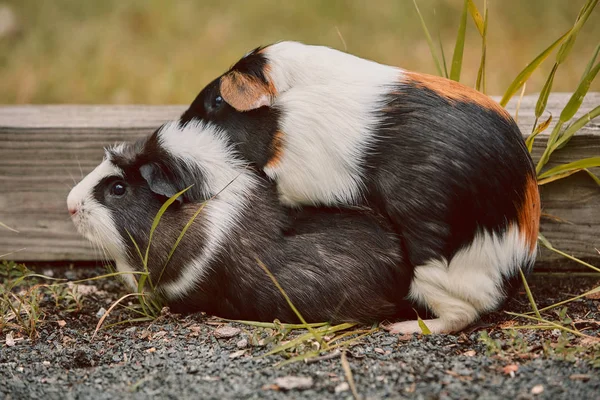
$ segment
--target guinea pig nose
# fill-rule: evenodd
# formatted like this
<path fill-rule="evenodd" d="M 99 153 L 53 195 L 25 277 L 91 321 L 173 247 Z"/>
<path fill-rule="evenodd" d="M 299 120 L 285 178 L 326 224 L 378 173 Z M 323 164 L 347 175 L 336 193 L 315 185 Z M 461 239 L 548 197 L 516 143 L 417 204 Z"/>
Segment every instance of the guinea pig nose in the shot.
<path fill-rule="evenodd" d="M 77 212 L 77 208 L 69 208 L 68 210 L 71 216 L 75 215 Z"/>

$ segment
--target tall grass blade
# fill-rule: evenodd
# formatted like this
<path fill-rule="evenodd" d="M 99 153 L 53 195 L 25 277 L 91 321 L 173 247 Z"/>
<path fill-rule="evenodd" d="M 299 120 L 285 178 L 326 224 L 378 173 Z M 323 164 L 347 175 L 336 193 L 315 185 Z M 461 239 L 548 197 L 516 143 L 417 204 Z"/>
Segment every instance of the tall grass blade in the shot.
<path fill-rule="evenodd" d="M 566 145 L 573 135 L 594 119 L 600 116 L 600 104 L 587 113 L 582 116 L 578 119 L 566 129 L 557 141 L 555 145 L 556 149 L 560 149 Z"/>
<path fill-rule="evenodd" d="M 555 75 L 559 65 L 558 63 L 555 63 L 541 91 L 535 107 L 535 120 L 532 132 L 535 131 L 536 126 L 538 120 L 546 108 L 548 98 L 552 88 Z"/>
<path fill-rule="evenodd" d="M 413 3 L 420 19 L 422 27 L 428 43 L 432 57 L 439 75 L 443 77 L 443 72 L 436 54 L 435 53 L 435 48 L 431 36 L 427 27 L 424 19 L 417 5 L 416 0 L 413 0 Z"/>
<path fill-rule="evenodd" d="M 551 243 L 540 233 L 538 235 L 538 239 L 541 244 L 548 249 L 569 259 L 587 267 L 597 272 L 600 272 L 600 268 L 598 268 L 586 262 L 568 254 L 557 249 L 553 247 Z"/>
<path fill-rule="evenodd" d="M 283 296 L 290 307 L 301 322 L 304 326 L 317 340 L 320 344 L 322 341 L 322 337 L 309 325 L 298 310 L 294 305 L 288 295 L 280 285 L 275 277 L 263 262 L 257 258 L 256 260 L 259 266 L 263 269 Z"/>
<path fill-rule="evenodd" d="M 172 247 L 169 253 L 157 280 L 156 285 L 158 286 L 169 262 L 178 246 L 185 234 L 196 218 L 206 205 L 205 201 L 194 214 L 186 224 L 180 233 L 176 241 Z"/>
<path fill-rule="evenodd" d="M 457 81 L 460 81 L 460 78 L 462 65 L 464 48 L 466 32 L 467 16 L 468 6 L 469 0 L 465 0 L 462 13 L 453 54 L 450 76 L 450 79 Z"/>
<path fill-rule="evenodd" d="M 576 173 L 585 170 L 583 169 L 576 169 L 562 173 L 557 174 L 546 178 L 540 179 L 538 177 L 538 186 L 541 186 L 558 180 L 563 179 Z"/>
<path fill-rule="evenodd" d="M 140 293 L 129 293 L 116 300 L 102 316 L 99 321 L 89 342 L 93 341 L 102 325 L 105 320 L 111 312 L 119 303 L 127 298 L 134 296 L 144 296 L 144 294 Z"/>
<path fill-rule="evenodd" d="M 19 231 L 1 222 L 0 223 L 0 227 L 2 227 L 13 232 L 18 233 L 19 233 Z"/>
<path fill-rule="evenodd" d="M 442 64 L 445 78 L 449 78 L 448 70 L 447 67 L 447 63 L 444 50 L 443 44 L 442 42 L 440 33 L 438 31 L 438 42 L 440 47 L 440 51 L 442 59 Z"/>
<path fill-rule="evenodd" d="M 583 81 L 588 74 L 592 68 L 600 52 L 600 43 L 596 48 L 594 52 L 592 57 L 586 66 L 581 78 L 580 81 Z"/>
<path fill-rule="evenodd" d="M 582 159 L 569 163 L 560 165 L 550 169 L 541 174 L 538 175 L 538 179 L 543 179 L 548 177 L 566 172 L 577 169 L 580 170 L 586 168 L 600 167 L 600 157 L 592 157 L 588 158 Z"/>
<path fill-rule="evenodd" d="M 480 65 L 478 72 L 476 84 L 476 90 L 486 93 L 486 63 L 487 41 L 488 12 L 487 1 L 488 0 L 484 0 L 484 18 L 482 40 L 482 51 Z"/>
<path fill-rule="evenodd" d="M 538 135 L 542 132 L 547 129 L 550 124 L 552 120 L 552 115 L 550 115 L 548 119 L 544 121 L 540 124 L 536 126 L 534 130 L 529 136 L 526 140 L 526 145 L 529 152 L 531 153 L 535 138 Z"/>
<path fill-rule="evenodd" d="M 579 331 L 568 328 L 563 325 L 550 321 L 546 320 L 542 318 L 534 317 L 526 314 L 522 314 L 511 312 L 504 311 L 509 315 L 526 319 L 534 320 L 543 324 L 544 329 L 548 329 L 546 327 L 550 325 L 557 329 L 565 331 L 581 337 L 585 337 L 590 338 L 597 340 L 594 336 L 587 335 Z"/>
<path fill-rule="evenodd" d="M 534 298 L 522 269 L 519 269 L 520 275 L 523 282 L 524 288 L 533 311 L 537 317 L 541 319 L 542 318 L 535 301 Z"/>
<path fill-rule="evenodd" d="M 589 170 L 588 169 L 584 169 L 593 180 L 600 186 L 600 178 L 593 173 Z"/>
<path fill-rule="evenodd" d="M 471 16 L 480 35 L 483 36 L 484 28 L 483 18 L 482 17 L 476 6 L 473 1 L 474 0 L 467 0 L 468 10 Z"/>
<path fill-rule="evenodd" d="M 594 8 L 595 8 L 599 0 L 588 0 L 584 6 L 582 7 L 574 25 L 569 36 L 566 40 L 561 46 L 557 54 L 557 58 L 556 62 L 560 64 L 567 58 L 574 44 L 576 39 L 579 32 L 586 22 Z"/>
<path fill-rule="evenodd" d="M 144 258 L 144 265 L 147 266 L 148 261 L 149 251 L 151 244 L 153 235 L 163 215 L 166 211 L 169 206 L 180 196 L 190 189 L 194 185 L 191 185 L 169 198 L 161 207 L 155 217 L 153 221 L 149 235 L 148 242 Z"/>
<path fill-rule="evenodd" d="M 526 82 L 537 68 L 545 61 L 555 48 L 561 44 L 567 37 L 571 31 L 570 29 L 554 42 L 526 66 L 517 76 L 509 86 L 502 98 L 500 103 L 504 108 L 508 102 L 525 82 Z"/>
<path fill-rule="evenodd" d="M 569 121 L 575 114 L 579 109 L 582 103 L 585 96 L 589 90 L 591 84 L 600 70 L 600 62 L 591 69 L 585 77 L 580 83 L 578 87 L 571 97 L 569 101 L 561 113 L 559 120 L 563 122 Z"/>

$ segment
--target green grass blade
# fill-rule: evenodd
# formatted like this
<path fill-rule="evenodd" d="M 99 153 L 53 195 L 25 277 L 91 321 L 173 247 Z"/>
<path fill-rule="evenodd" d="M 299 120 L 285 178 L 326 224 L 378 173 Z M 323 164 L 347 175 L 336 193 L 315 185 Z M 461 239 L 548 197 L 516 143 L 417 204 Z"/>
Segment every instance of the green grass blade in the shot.
<path fill-rule="evenodd" d="M 277 281 L 275 277 L 263 262 L 257 258 L 256 260 L 259 266 L 263 269 L 283 296 L 290 307 L 301 322 L 308 331 L 321 343 L 322 339 L 321 335 L 308 324 L 299 311 L 294 305 L 291 300 L 287 294 Z"/>
<path fill-rule="evenodd" d="M 469 0 L 465 0 L 462 13 L 453 54 L 450 76 L 450 79 L 457 81 L 460 81 L 460 77 L 461 73 L 463 56 L 466 32 L 467 16 L 468 6 Z"/>
<path fill-rule="evenodd" d="M 482 51 L 480 65 L 478 72 L 476 84 L 476 90 L 486 93 L 486 76 L 485 72 L 486 66 L 487 39 L 488 13 L 487 0 L 484 0 L 484 18 L 482 40 Z"/>
<path fill-rule="evenodd" d="M 183 237 L 196 218 L 206 205 L 205 201 L 194 214 L 186 224 L 180 233 L 176 241 L 172 247 L 169 253 L 157 280 L 156 287 L 159 284 L 169 262 Z"/>
<path fill-rule="evenodd" d="M 545 61 L 555 48 L 559 46 L 567 37 L 570 34 L 571 30 L 569 30 L 542 52 L 521 71 L 509 86 L 502 98 L 500 103 L 504 108 L 508 102 L 525 82 L 526 82 L 537 68 Z"/>
<path fill-rule="evenodd" d="M 594 8 L 595 8 L 599 0 L 588 0 L 582 8 L 570 33 L 568 38 L 566 40 L 561 46 L 557 53 L 557 57 L 556 62 L 560 64 L 567 58 L 574 44 L 576 39 L 579 32 L 586 22 Z"/>
<path fill-rule="evenodd" d="M 591 157 L 560 165 L 550 169 L 546 171 L 538 176 L 539 179 L 543 179 L 554 175 L 566 172 L 576 169 L 582 169 L 587 168 L 600 167 L 600 157 Z"/>
<path fill-rule="evenodd" d="M 276 329 L 280 327 L 290 330 L 297 329 L 304 329 L 306 325 L 302 324 L 295 324 L 277 323 L 279 324 L 272 323 L 262 322 L 243 320 L 237 320 L 223 319 L 223 320 L 251 326 L 265 328 Z M 324 326 L 328 326 L 330 324 L 327 322 L 322 322 L 318 323 L 314 323 L 306 324 L 314 328 L 319 328 Z"/>
<path fill-rule="evenodd" d="M 580 83 L 578 87 L 571 97 L 569 101 L 560 114 L 559 121 L 566 122 L 570 120 L 575 114 L 579 109 L 582 103 L 585 96 L 589 90 L 590 85 L 596 77 L 600 69 L 600 63 L 597 63 L 588 73 L 585 77 Z"/>
<path fill-rule="evenodd" d="M 419 328 L 420 328 L 423 335 L 430 335 L 432 334 L 430 329 L 427 326 L 423 320 L 418 316 L 417 315 L 417 320 Z"/>
<path fill-rule="evenodd" d="M 520 275 L 523 282 L 524 288 L 533 311 L 537 317 L 541 319 L 542 318 L 535 301 L 534 298 L 522 269 L 519 269 Z"/>
<path fill-rule="evenodd" d="M 556 149 L 563 148 L 576 132 L 577 132 L 594 119 L 600 116 L 600 104 L 587 113 L 582 116 L 567 128 L 556 142 L 555 145 Z"/>
<path fill-rule="evenodd" d="M 553 247 L 551 243 L 540 233 L 538 235 L 538 239 L 542 245 L 548 249 L 569 259 L 587 267 L 597 272 L 600 272 L 600 268 L 598 268 L 586 262 L 559 250 Z"/>
<path fill-rule="evenodd" d="M 468 10 L 480 35 L 483 36 L 484 32 L 484 24 L 483 19 L 481 15 L 473 1 L 474 0 L 467 0 Z"/>
<path fill-rule="evenodd" d="M 581 78 L 580 81 L 583 81 L 588 74 L 592 68 L 600 52 L 600 43 L 596 48 L 594 52 L 592 57 L 586 66 Z"/>
<path fill-rule="evenodd" d="M 439 61 L 435 53 L 435 48 L 431 36 L 427 27 L 424 19 L 417 5 L 416 0 L 413 0 L 413 3 L 420 19 L 422 27 L 428 43 L 432 57 L 439 75 L 443 77 L 443 72 L 440 65 Z"/>
<path fill-rule="evenodd" d="M 449 77 L 447 66 L 447 63 L 444 50 L 443 44 L 441 38 L 439 31 L 438 33 L 438 42 L 440 47 L 440 51 L 442 59 L 442 64 L 444 73 L 444 77 L 447 78 Z"/>
<path fill-rule="evenodd" d="M 144 258 L 144 265 L 147 266 L 149 251 L 151 244 L 153 235 L 163 215 L 166 211 L 169 206 L 180 196 L 184 194 L 188 190 L 193 186 L 189 186 L 171 197 L 162 205 L 155 217 L 153 221 L 149 235 L 148 242 Z"/>
<path fill-rule="evenodd" d="M 593 180 L 600 186 L 600 178 L 593 173 L 589 170 L 588 169 L 584 169 Z"/>
<path fill-rule="evenodd" d="M 529 136 L 526 140 L 526 145 L 529 152 L 531 153 L 535 138 L 538 135 L 542 132 L 546 130 L 550 124 L 552 120 L 552 115 L 550 115 L 549 118 L 540 124 L 536 126 L 534 130 Z"/>
<path fill-rule="evenodd" d="M 578 336 L 592 338 L 594 337 L 582 333 L 582 332 L 568 328 L 563 325 L 546 320 L 542 318 L 534 317 L 529 315 L 510 312 L 505 311 L 506 314 L 513 316 L 536 321 L 542 323 L 544 327 L 550 326 L 550 325 L 557 329 L 565 331 L 573 334 Z"/>
<path fill-rule="evenodd" d="M 536 125 L 537 125 L 537 121 L 540 117 L 546 108 L 548 98 L 552 88 L 555 75 L 559 65 L 558 63 L 555 63 L 541 91 L 538 100 L 536 104 L 535 111 L 536 122 L 534 124 L 534 129 L 531 131 L 535 131 Z"/>
<path fill-rule="evenodd" d="M 5 224 L 1 222 L 0 223 L 0 227 L 2 227 L 13 232 L 18 233 L 19 233 L 19 231 L 13 228 L 12 228 Z"/>
<path fill-rule="evenodd" d="M 585 170 L 583 169 L 575 169 L 569 171 L 557 174 L 554 175 L 546 178 L 540 179 L 538 179 L 538 186 L 541 186 L 558 180 L 563 179 L 576 173 Z"/>

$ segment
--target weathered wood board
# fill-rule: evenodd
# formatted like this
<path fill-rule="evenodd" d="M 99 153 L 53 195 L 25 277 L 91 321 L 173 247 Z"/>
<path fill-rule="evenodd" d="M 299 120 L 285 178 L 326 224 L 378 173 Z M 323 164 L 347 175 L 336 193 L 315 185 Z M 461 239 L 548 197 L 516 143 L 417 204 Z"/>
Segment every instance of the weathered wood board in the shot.
<path fill-rule="evenodd" d="M 16 233 L 0 228 L 0 259 L 13 259 L 25 261 L 77 261 L 98 259 L 102 256 L 75 232 L 66 208 L 66 196 L 73 185 L 99 163 L 103 155 L 102 147 L 119 141 L 136 139 L 153 131 L 165 121 L 175 118 L 182 113 L 186 106 L 96 106 L 61 105 L 57 106 L 0 106 L 0 221 L 20 231 Z M 542 231 L 555 247 L 574 255 L 595 262 L 600 259 L 600 207 L 600 187 L 585 174 L 577 174 L 569 178 L 542 186 L 543 213 L 553 217 L 543 217 Z M 600 118 L 590 123 L 576 135 L 568 146 L 556 153 L 549 165 L 556 165 L 585 157 L 600 156 Z M 518 122 L 523 133 L 529 133 L 534 120 L 533 113 L 537 96 L 526 96 L 520 106 Z M 569 94 L 554 94 L 549 98 L 548 109 L 556 118 L 569 98 Z M 600 92 L 587 95 L 578 116 L 600 104 Z M 542 249 L 539 258 L 542 265 L 559 265 L 560 256 Z M 543 149 L 551 128 L 536 141 L 533 153 L 536 161 Z M 514 116 L 516 99 L 507 107 Z"/>

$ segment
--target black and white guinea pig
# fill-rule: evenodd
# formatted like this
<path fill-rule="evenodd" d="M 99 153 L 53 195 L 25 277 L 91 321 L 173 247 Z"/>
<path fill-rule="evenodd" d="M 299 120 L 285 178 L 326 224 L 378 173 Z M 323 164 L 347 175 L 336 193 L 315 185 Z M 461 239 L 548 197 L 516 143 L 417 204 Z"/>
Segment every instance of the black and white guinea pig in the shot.
<path fill-rule="evenodd" d="M 415 272 L 408 298 L 429 307 L 438 318 L 426 322 L 434 332 L 461 330 L 482 313 L 497 308 L 507 296 L 507 288 L 516 283 L 520 268 L 527 273 L 532 269 L 536 254 L 540 212 L 540 200 L 533 164 L 516 124 L 504 109 L 486 95 L 453 81 L 380 64 L 325 47 L 289 42 L 281 42 L 249 52 L 230 69 L 203 89 L 179 121 L 182 127 L 192 124 L 227 138 L 242 156 L 276 182 L 281 201 L 292 206 L 315 204 L 334 206 L 368 205 L 389 218 L 399 238 L 406 262 Z M 416 321 L 395 324 L 392 329 L 399 332 L 419 331 Z"/>
<path fill-rule="evenodd" d="M 107 149 L 103 162 L 73 188 L 67 199 L 68 207 L 78 231 L 115 260 L 118 272 L 144 271 L 140 256 L 131 237 L 144 253 L 153 219 L 165 200 L 189 186 L 194 185 L 166 210 L 153 236 L 148 259 L 149 278 L 155 291 L 162 295 L 175 311 L 203 311 L 226 318 L 271 321 L 296 322 L 296 317 L 281 294 L 257 261 L 267 266 L 307 321 L 346 321 L 373 322 L 387 319 L 414 318 L 413 304 L 407 298 L 413 270 L 405 265 L 399 241 L 387 220 L 367 209 L 348 210 L 316 208 L 291 210 L 281 204 L 273 183 L 248 167 L 246 162 L 237 157 L 224 133 L 198 122 L 191 122 L 184 127 L 174 122 L 167 124 L 150 136 L 133 144 L 123 144 Z M 165 268 L 168 254 L 183 228 L 207 199 L 204 207 L 188 230 Z M 136 274 L 125 274 L 126 280 L 133 291 L 137 289 Z"/>

